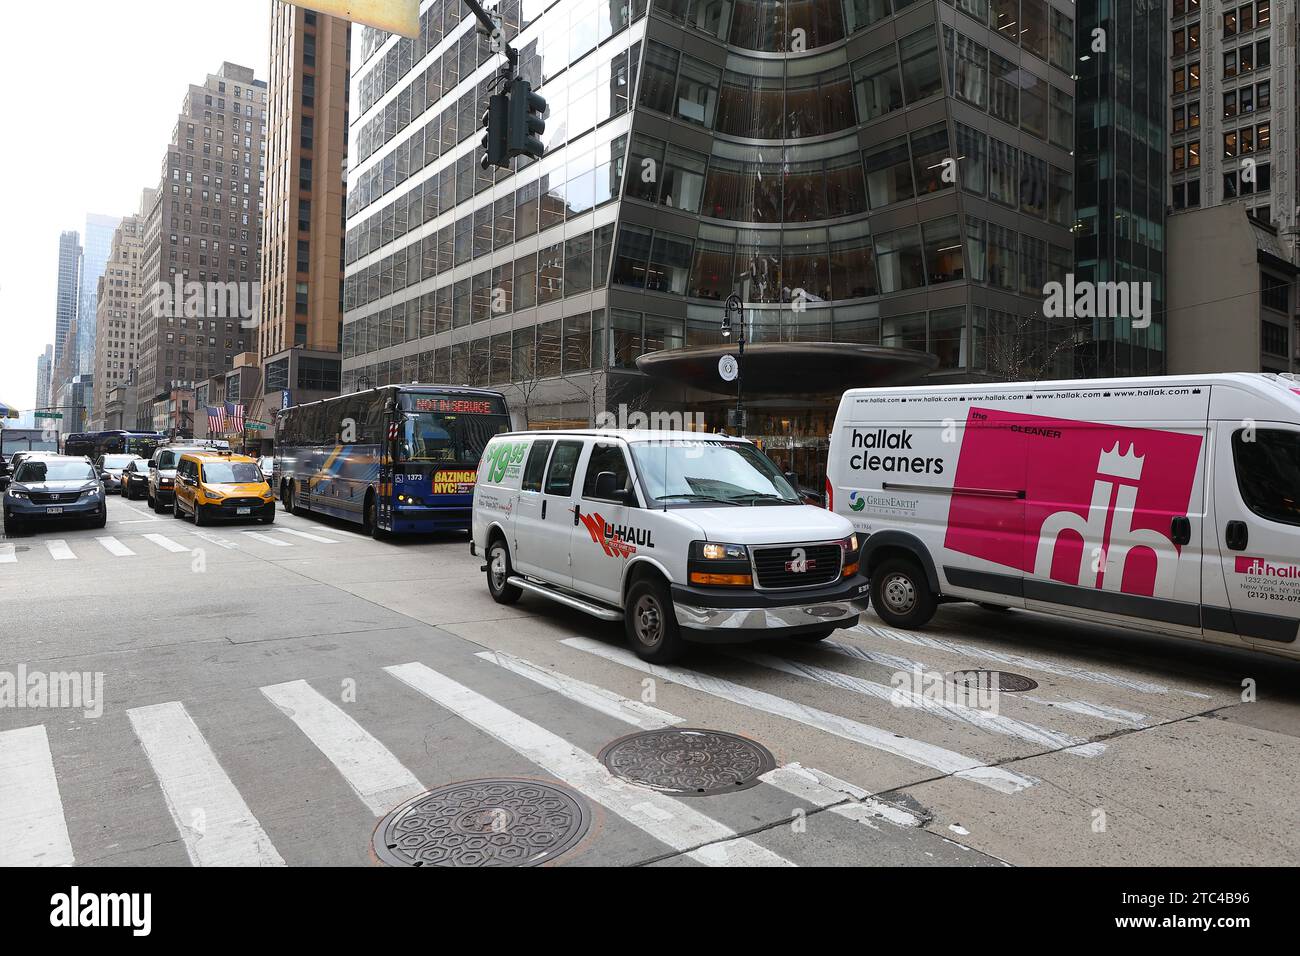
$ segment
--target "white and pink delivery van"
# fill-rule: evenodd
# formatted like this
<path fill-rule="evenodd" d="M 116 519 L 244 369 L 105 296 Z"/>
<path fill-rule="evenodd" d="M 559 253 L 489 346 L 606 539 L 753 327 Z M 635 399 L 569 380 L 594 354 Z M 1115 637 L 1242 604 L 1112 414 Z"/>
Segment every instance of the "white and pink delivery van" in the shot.
<path fill-rule="evenodd" d="M 861 389 L 844 394 L 831 437 L 827 482 L 828 507 L 851 520 L 863 543 L 862 568 L 871 580 L 871 601 L 883 621 L 900 628 L 923 627 L 940 601 L 957 600 L 1049 612 L 1300 658 L 1300 381 L 1284 375 L 1238 373 L 1152 378 Z"/>

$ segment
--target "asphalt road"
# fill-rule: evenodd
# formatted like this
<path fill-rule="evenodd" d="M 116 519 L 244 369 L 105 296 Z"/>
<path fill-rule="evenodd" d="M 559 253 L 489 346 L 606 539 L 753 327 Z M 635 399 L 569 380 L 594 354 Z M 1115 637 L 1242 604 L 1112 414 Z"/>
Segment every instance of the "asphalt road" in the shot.
<path fill-rule="evenodd" d="M 584 810 L 572 848 L 547 858 L 558 864 L 761 865 L 1297 864 L 1300 855 L 1300 664 L 1027 613 L 946 605 L 924 632 L 894 632 L 869 613 L 860 626 L 818 646 L 778 640 L 732 649 L 700 649 L 677 667 L 651 669 L 625 649 L 620 629 L 527 595 L 511 608 L 492 603 L 464 535 L 378 543 L 339 523 L 278 514 L 275 525 L 195 527 L 114 496 L 105 530 L 60 528 L 0 541 L 0 863 L 380 865 L 371 840 L 388 811 L 424 791 L 488 777 L 562 786 Z M 767 747 L 777 764 L 755 787 L 706 796 L 684 796 L 627 783 L 610 775 L 597 757 L 606 745 L 633 732 L 697 727 L 741 735 Z M 985 668 L 1029 677 L 1037 687 L 996 697 L 996 717 L 923 693 L 900 701 L 892 692 L 899 675 L 949 673 Z M 102 698 L 40 702 L 30 681 L 56 673 L 102 675 Z M 486 822 L 469 812 L 449 846 Z M 491 818 L 482 834 L 488 839 L 516 825 Z"/>

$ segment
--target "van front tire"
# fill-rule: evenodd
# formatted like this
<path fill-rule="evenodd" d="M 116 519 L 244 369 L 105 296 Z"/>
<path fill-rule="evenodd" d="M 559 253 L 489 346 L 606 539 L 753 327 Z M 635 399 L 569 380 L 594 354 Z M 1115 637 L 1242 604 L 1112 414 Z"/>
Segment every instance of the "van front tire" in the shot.
<path fill-rule="evenodd" d="M 646 577 L 636 581 L 629 590 L 625 604 L 624 624 L 628 642 L 638 657 L 650 663 L 669 664 L 680 658 L 685 650 L 685 642 L 681 635 L 667 587 L 659 579 Z"/>
<path fill-rule="evenodd" d="M 888 625 L 905 629 L 919 629 L 930 621 L 937 607 L 937 598 L 931 590 L 924 571 L 917 562 L 904 558 L 894 558 L 885 561 L 871 573 L 871 604 L 877 615 Z"/>
<path fill-rule="evenodd" d="M 509 583 L 509 579 L 514 574 L 507 543 L 498 537 L 489 545 L 487 553 L 487 582 L 490 595 L 496 603 L 506 605 L 515 604 L 522 594 L 522 589 Z"/>

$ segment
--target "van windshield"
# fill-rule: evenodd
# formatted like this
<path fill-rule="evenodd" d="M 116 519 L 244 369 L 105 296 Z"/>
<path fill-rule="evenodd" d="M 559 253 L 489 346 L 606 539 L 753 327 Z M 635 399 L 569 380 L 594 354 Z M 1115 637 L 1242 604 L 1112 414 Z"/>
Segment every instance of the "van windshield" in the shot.
<path fill-rule="evenodd" d="M 660 440 L 631 443 L 631 447 L 639 475 L 651 500 L 663 504 L 710 502 L 740 505 L 771 504 L 802 504 L 799 495 L 771 460 L 748 442 L 719 441 Z"/>

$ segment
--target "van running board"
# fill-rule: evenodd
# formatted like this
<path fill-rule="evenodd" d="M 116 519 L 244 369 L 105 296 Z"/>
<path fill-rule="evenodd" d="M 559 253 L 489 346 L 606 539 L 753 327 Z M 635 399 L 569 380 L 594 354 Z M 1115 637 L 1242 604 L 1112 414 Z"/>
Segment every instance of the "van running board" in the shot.
<path fill-rule="evenodd" d="M 530 581 L 517 575 L 509 578 L 508 583 L 529 592 L 542 596 L 600 619 L 608 621 L 620 621 L 624 618 L 622 612 L 569 595 L 546 585 Z"/>

